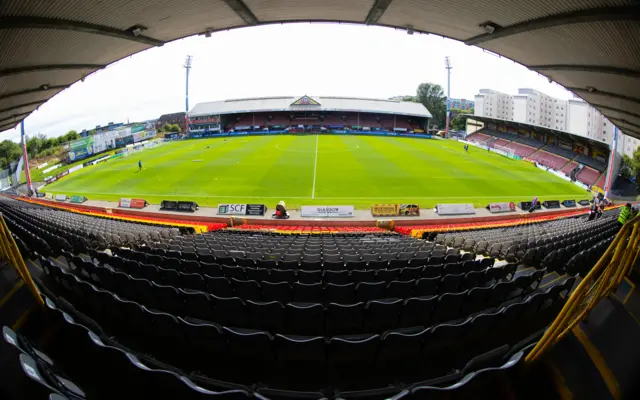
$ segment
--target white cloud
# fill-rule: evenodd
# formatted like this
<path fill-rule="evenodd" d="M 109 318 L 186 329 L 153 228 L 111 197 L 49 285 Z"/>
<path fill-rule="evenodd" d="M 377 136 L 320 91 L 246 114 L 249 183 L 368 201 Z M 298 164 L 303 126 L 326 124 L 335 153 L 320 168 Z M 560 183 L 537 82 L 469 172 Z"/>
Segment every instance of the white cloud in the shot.
<path fill-rule="evenodd" d="M 128 57 L 89 77 L 61 93 L 32 114 L 25 122 L 27 134 L 43 133 L 49 136 L 57 136 L 71 129 L 82 130 L 105 124 L 110 121 L 121 122 L 158 118 L 161 114 L 185 110 L 185 72 L 182 65 L 187 54 L 194 55 L 190 86 L 190 107 L 199 102 L 233 98 L 285 95 L 338 95 L 358 97 L 386 98 L 397 95 L 414 94 L 420 82 L 436 82 L 446 88 L 445 55 L 452 59 L 451 97 L 472 99 L 480 88 L 491 88 L 512 94 L 522 87 L 534 88 L 555 97 L 566 99 L 572 95 L 557 84 L 549 84 L 546 79 L 511 61 L 449 39 L 431 35 L 407 35 L 405 31 L 386 28 L 353 25 L 316 23 L 275 25 L 239 29 L 217 33 L 208 38 L 201 36 L 184 39 Z M 2 133 L 2 139 L 19 139 L 19 129 Z"/>

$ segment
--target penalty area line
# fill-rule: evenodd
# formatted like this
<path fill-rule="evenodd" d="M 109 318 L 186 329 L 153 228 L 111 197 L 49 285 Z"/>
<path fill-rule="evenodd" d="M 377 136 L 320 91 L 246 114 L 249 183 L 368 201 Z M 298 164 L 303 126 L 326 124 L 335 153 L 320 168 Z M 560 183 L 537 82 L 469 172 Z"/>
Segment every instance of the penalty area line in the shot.
<path fill-rule="evenodd" d="M 312 190 L 312 194 L 311 198 L 315 200 L 315 188 L 316 182 L 317 168 L 318 150 L 318 146 L 319 136 L 317 133 L 316 138 L 315 158 L 314 161 L 313 179 Z"/>

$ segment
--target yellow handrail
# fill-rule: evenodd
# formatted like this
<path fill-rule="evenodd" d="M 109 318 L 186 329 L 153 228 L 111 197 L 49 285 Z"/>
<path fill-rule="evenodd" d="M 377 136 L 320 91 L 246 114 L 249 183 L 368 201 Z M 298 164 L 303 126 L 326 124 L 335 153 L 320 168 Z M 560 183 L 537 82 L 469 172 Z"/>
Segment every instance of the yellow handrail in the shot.
<path fill-rule="evenodd" d="M 44 302 L 31 276 L 21 255 L 14 239 L 5 222 L 4 216 L 0 212 L 0 256 L 5 261 L 14 267 L 20 277 L 24 282 L 36 300 L 38 305 L 43 306 Z"/>
<path fill-rule="evenodd" d="M 526 358 L 526 362 L 532 362 L 537 360 L 555 344 L 562 340 L 579 323 L 585 319 L 591 310 L 605 297 L 614 292 L 633 266 L 638 261 L 640 237 L 640 215 L 630 220 L 623 226 L 605 252 L 595 265 L 571 294 L 561 311 L 541 339 Z"/>

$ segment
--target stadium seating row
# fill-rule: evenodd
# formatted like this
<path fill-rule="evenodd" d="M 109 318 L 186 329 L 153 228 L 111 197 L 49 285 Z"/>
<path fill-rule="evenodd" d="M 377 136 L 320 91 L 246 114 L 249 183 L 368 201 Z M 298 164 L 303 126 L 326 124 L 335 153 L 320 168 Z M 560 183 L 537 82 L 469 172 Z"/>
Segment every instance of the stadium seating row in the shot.
<path fill-rule="evenodd" d="M 68 276 L 59 280 L 60 287 L 67 287 L 65 293 L 77 304 L 89 310 L 106 326 L 113 327 L 116 334 L 128 331 L 127 343 L 159 355 L 161 359 L 200 369 L 207 369 L 210 358 L 234 360 L 242 369 L 243 379 L 265 379 L 271 371 L 279 371 L 271 378 L 275 383 L 285 370 L 288 380 L 295 375 L 297 384 L 333 383 L 356 386 L 359 379 L 367 377 L 375 371 L 374 366 L 387 372 L 407 369 L 408 375 L 420 371 L 420 376 L 435 376 L 448 371 L 462 360 L 492 347 L 496 340 L 504 340 L 498 331 L 513 335 L 516 320 L 539 329 L 563 304 L 560 294 L 573 284 L 573 280 L 536 293 L 495 309 L 441 324 L 431 319 L 431 328 L 417 327 L 407 330 L 392 330 L 381 334 L 371 333 L 343 336 L 294 336 L 282 333 L 270 334 L 264 331 L 234 328 L 205 321 L 176 317 L 118 297 L 109 292 L 101 291 L 90 286 L 85 290 L 78 288 L 82 281 L 70 274 L 63 272 L 57 277 Z M 184 356 L 195 352 L 202 354 L 197 360 Z M 302 315 L 292 318 L 299 324 L 305 320 Z M 350 315 L 344 315 L 341 322 L 348 324 Z M 263 315 L 263 320 L 270 320 L 276 316 Z M 459 351 L 454 355 L 449 351 L 454 347 Z M 320 318 L 306 319 L 311 324 Z M 396 365 L 397 360 L 404 360 L 403 365 Z M 378 318 L 373 318 L 372 323 L 378 323 Z M 240 371 L 236 370 L 232 375 L 236 376 Z"/>

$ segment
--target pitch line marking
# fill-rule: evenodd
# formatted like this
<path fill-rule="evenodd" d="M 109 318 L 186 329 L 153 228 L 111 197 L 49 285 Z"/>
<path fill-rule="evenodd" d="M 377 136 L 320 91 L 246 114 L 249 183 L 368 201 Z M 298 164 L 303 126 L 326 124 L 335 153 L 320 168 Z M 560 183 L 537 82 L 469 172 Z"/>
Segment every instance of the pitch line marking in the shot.
<path fill-rule="evenodd" d="M 312 190 L 312 194 L 311 198 L 314 199 L 315 197 L 315 189 L 317 170 L 318 149 L 319 137 L 319 135 L 316 135 L 316 144 L 315 153 L 314 166 L 313 181 Z"/>
<path fill-rule="evenodd" d="M 436 199 L 511 199 L 532 198 L 536 195 L 512 195 L 508 196 L 398 196 L 376 197 L 364 197 L 360 196 L 348 197 L 315 197 L 315 199 L 332 200 L 344 200 L 353 199 L 376 200 L 399 199 L 405 200 Z M 191 197 L 224 198 L 235 198 L 258 199 L 279 199 L 283 198 L 296 199 L 311 199 L 311 196 L 255 196 L 233 195 L 216 195 L 195 193 L 191 193 Z M 182 195 L 179 193 L 148 193 L 94 193 L 97 195 L 115 195 L 122 196 L 127 195 L 132 196 L 136 195 L 141 196 L 159 196 Z M 576 194 L 553 194 L 549 195 L 542 195 L 542 197 L 558 196 L 576 196 Z"/>

